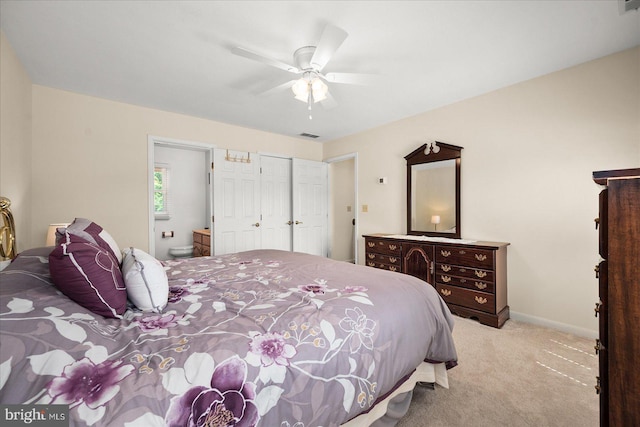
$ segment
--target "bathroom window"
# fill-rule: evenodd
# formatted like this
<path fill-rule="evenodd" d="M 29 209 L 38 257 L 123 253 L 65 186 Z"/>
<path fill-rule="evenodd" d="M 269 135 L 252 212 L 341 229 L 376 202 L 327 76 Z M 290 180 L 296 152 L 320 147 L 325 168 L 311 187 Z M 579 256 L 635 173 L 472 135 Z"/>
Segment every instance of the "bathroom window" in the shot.
<path fill-rule="evenodd" d="M 156 220 L 166 220 L 170 219 L 169 200 L 169 169 L 166 165 L 156 164 L 154 170 L 154 211 Z"/>

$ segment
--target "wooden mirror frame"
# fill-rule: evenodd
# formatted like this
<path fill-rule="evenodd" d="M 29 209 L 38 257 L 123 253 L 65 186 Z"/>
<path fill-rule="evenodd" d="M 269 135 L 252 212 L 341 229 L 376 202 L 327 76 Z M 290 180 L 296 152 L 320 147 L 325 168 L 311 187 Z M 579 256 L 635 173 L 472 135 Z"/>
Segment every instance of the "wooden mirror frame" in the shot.
<path fill-rule="evenodd" d="M 433 143 L 423 145 L 405 157 L 407 164 L 407 235 L 419 235 L 461 239 L 461 230 L 460 226 L 461 220 L 460 185 L 461 153 L 462 147 L 436 141 Z M 456 217 L 455 222 L 455 233 L 446 232 L 415 230 L 412 229 L 412 170 L 411 166 L 420 164 L 438 162 L 448 160 L 455 160 L 455 213 Z M 438 152 L 434 152 L 434 145 L 440 148 Z"/>

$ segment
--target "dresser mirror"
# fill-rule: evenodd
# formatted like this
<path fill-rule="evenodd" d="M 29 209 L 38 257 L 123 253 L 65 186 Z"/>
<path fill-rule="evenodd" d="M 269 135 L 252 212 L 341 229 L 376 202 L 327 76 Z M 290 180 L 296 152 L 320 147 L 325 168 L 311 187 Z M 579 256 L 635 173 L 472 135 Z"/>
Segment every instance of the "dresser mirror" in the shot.
<path fill-rule="evenodd" d="M 420 235 L 437 237 L 460 238 L 461 234 L 460 225 L 460 181 L 461 147 L 436 141 L 429 144 L 425 144 L 405 157 L 407 164 L 407 235 Z"/>

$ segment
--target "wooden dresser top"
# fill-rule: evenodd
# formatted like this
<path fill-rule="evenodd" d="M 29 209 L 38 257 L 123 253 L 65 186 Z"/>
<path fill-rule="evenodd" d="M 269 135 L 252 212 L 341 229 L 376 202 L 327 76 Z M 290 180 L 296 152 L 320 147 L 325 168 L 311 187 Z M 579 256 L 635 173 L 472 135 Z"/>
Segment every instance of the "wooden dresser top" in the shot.
<path fill-rule="evenodd" d="M 484 248 L 491 248 L 495 249 L 507 246 L 511 244 L 507 242 L 477 241 L 466 239 L 445 239 L 437 237 L 406 235 L 402 236 L 388 233 L 375 233 L 363 235 L 363 237 L 378 238 L 387 238 L 402 241 L 420 243 L 443 244 L 441 245 L 466 246 Z"/>

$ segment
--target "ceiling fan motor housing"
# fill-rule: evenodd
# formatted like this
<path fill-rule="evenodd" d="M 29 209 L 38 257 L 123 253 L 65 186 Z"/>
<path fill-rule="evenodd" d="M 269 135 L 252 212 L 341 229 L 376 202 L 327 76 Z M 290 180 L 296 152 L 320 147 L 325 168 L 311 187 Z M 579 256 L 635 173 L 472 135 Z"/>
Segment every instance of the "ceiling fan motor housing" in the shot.
<path fill-rule="evenodd" d="M 317 64 L 314 67 L 312 63 L 311 65 L 311 60 L 316 50 L 316 46 L 307 46 L 299 48 L 295 51 L 293 56 L 295 64 L 299 70 L 304 71 L 319 71 Z"/>

